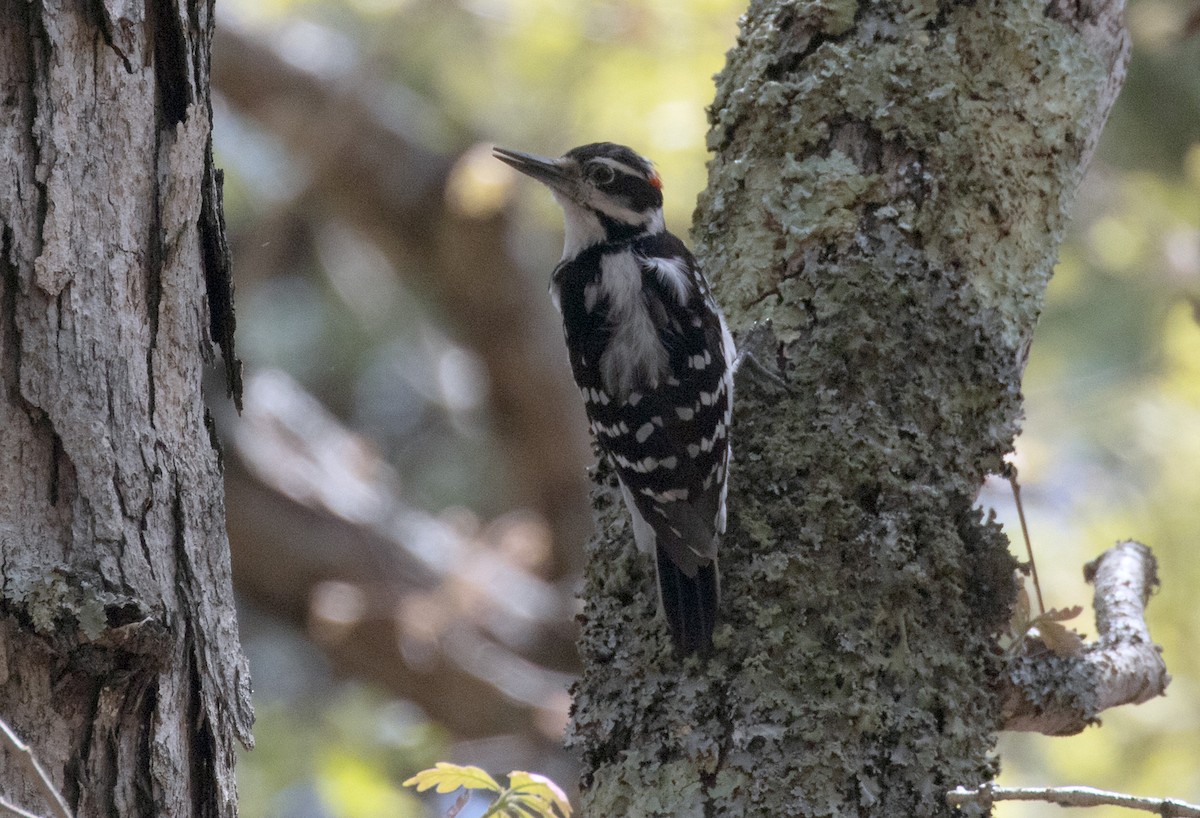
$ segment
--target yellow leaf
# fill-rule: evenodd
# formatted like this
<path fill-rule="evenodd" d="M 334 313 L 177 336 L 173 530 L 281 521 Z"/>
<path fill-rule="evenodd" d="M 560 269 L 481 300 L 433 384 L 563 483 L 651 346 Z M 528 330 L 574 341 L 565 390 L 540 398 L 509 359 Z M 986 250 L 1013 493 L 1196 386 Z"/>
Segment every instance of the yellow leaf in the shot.
<path fill-rule="evenodd" d="M 1048 621 L 1057 622 L 1068 621 L 1082 614 L 1083 608 L 1080 604 L 1069 608 L 1061 609 L 1057 609 L 1053 608 L 1047 611 L 1038 618 L 1038 622 L 1043 621 Z"/>
<path fill-rule="evenodd" d="M 448 793 L 460 788 L 471 789 L 483 789 L 499 793 L 503 788 L 487 773 L 479 767 L 454 765 L 446 762 L 437 762 L 435 768 L 422 771 L 403 782 L 403 786 L 415 786 L 418 792 L 423 792 L 435 786 L 438 794 Z"/>
<path fill-rule="evenodd" d="M 1042 621 L 1037 623 L 1037 629 L 1043 643 L 1054 653 L 1059 656 L 1077 656 L 1083 651 L 1084 645 L 1083 641 L 1079 634 L 1055 622 L 1049 621 Z"/>
<path fill-rule="evenodd" d="M 1009 625 L 1010 631 L 1014 638 L 1020 639 L 1029 628 L 1030 606 L 1030 597 L 1019 574 L 1015 576 L 1018 583 L 1017 598 L 1013 607 Z"/>
<path fill-rule="evenodd" d="M 532 804 L 546 815 L 552 815 L 548 808 L 551 804 L 559 813 L 567 818 L 571 815 L 571 807 L 563 790 L 554 782 L 544 775 L 513 770 L 509 775 L 510 788 L 514 794 L 523 799 L 530 799 L 536 803 Z"/>

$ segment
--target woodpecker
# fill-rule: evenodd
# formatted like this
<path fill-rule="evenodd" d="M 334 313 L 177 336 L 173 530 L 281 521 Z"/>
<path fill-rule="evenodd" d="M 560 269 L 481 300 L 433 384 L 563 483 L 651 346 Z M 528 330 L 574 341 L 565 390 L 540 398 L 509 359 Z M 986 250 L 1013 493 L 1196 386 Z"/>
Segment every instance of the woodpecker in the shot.
<path fill-rule="evenodd" d="M 563 319 L 568 354 L 575 381 L 582 392 L 592 434 L 616 472 L 639 549 L 654 555 L 661 604 L 674 644 L 683 655 L 708 653 L 718 613 L 717 547 L 725 530 L 735 347 L 724 318 L 697 263 L 683 242 L 664 228 L 662 182 L 650 162 L 627 147 L 609 142 L 580 146 L 555 159 L 495 147 L 496 158 L 547 186 L 565 213 L 563 256 L 551 275 L 550 294 Z"/>

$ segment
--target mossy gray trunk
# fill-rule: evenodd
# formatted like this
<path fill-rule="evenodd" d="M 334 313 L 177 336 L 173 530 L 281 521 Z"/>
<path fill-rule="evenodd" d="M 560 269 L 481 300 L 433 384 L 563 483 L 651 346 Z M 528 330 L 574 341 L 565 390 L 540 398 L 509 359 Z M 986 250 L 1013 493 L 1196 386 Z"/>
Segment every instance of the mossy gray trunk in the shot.
<path fill-rule="evenodd" d="M 620 531 L 622 516 L 604 495 L 598 501 L 608 532 L 594 543 L 585 596 L 584 677 L 577 688 L 571 742 L 584 756 L 584 813 L 596 816 L 927 816 L 949 813 L 945 791 L 990 780 L 996 768 L 989 756 L 998 719 L 996 630 L 1006 621 L 1014 590 L 1007 538 L 971 508 L 979 487 L 1011 448 L 1021 414 L 1019 377 L 1077 183 L 1123 76 L 1126 48 L 1118 4 L 1083 7 L 1043 3 L 801 3 L 764 0 L 752 3 L 718 85 L 708 145 L 716 154 L 696 218 L 697 247 L 735 330 L 769 317 L 780 342 L 767 363 L 781 363 L 793 394 L 773 397 L 742 381 L 736 404 L 730 529 L 721 553 L 724 621 L 708 664 L 674 659 L 653 610 L 652 570 Z"/>
<path fill-rule="evenodd" d="M 211 2 L 83 3 L 0 0 L 0 458 L 0 715 L 27 741 L 78 817 L 235 816 L 234 741 L 250 739 L 249 680 L 238 640 L 226 543 L 222 479 L 201 396 L 201 373 L 216 341 L 225 353 L 231 391 L 238 391 L 219 178 L 212 165 L 208 82 Z M 0 752 L 0 795 L 36 814 L 50 813 L 18 757 Z"/>

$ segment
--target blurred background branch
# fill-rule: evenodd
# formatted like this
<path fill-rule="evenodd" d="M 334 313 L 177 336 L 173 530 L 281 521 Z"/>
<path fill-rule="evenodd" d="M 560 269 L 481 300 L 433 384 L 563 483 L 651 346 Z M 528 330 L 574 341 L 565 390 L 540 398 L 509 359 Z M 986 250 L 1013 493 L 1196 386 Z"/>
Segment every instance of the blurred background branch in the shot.
<path fill-rule="evenodd" d="M 586 493 L 587 440 L 575 390 L 554 352 L 560 331 L 546 305 L 546 285 L 524 270 L 510 251 L 507 174 L 491 160 L 489 151 L 468 149 L 456 156 L 436 153 L 418 143 L 405 129 L 436 116 L 399 85 L 374 82 L 350 64 L 319 72 L 288 62 L 265 37 L 253 38 L 226 24 L 215 39 L 214 83 L 222 98 L 238 113 L 252 119 L 280 140 L 304 177 L 296 208 L 313 221 L 337 221 L 382 253 L 388 265 L 440 315 L 455 338 L 479 358 L 487 387 L 491 423 L 516 481 L 510 486 L 512 502 L 541 514 L 551 527 L 554 549 L 543 570 L 557 577 L 578 566 L 578 546 L 588 531 L 589 517 L 580 513 Z"/>
<path fill-rule="evenodd" d="M 358 677 L 413 702 L 457 737 L 470 740 L 510 734 L 528 756 L 539 760 L 561 754 L 560 734 L 568 703 L 565 689 L 576 666 L 572 595 L 528 572 L 529 539 L 544 540 L 547 534 L 535 519 L 514 514 L 483 526 L 466 511 L 438 518 L 408 505 L 395 491 L 393 472 L 362 438 L 349 431 L 283 372 L 259 371 L 247 380 L 244 414 L 226 432 L 233 445 L 226 472 L 227 493 L 239 501 L 230 504 L 228 522 L 231 539 L 254 547 L 235 548 L 233 560 L 242 597 L 311 636 L 339 674 Z"/>

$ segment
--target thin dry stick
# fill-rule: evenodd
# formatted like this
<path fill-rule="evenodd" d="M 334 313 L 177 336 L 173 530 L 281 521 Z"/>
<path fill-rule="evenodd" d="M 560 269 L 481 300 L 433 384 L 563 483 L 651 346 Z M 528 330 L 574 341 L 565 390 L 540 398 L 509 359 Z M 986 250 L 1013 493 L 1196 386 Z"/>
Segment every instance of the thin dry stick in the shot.
<path fill-rule="evenodd" d="M 9 802 L 0 796 L 0 811 L 18 816 L 18 818 L 42 818 L 42 816 L 27 811 Z"/>
<path fill-rule="evenodd" d="M 1016 467 L 1007 462 L 1003 474 L 1009 482 L 1012 490 L 1022 532 L 1028 554 L 1032 580 L 1039 608 L 1039 614 L 1044 614 L 1046 609 L 1043 600 L 1029 533 L 1021 499 Z"/>
<path fill-rule="evenodd" d="M 947 803 L 951 806 L 962 806 L 966 804 L 978 804 L 989 808 L 994 801 L 1041 801 L 1067 807 L 1117 806 L 1156 813 L 1164 818 L 1200 818 L 1200 806 L 1172 799 L 1140 797 L 1085 787 L 1035 788 L 1010 788 L 985 785 L 975 789 L 960 787 L 947 793 Z"/>
<path fill-rule="evenodd" d="M 72 818 L 72 814 L 63 797 L 39 762 L 29 746 L 20 740 L 4 720 L 0 718 L 0 732 L 6 745 L 17 754 L 27 768 L 33 773 L 46 800 L 51 807 L 55 818 Z M 38 818 L 38 816 L 20 809 L 4 801 L 1 806 L 24 818 Z"/>

